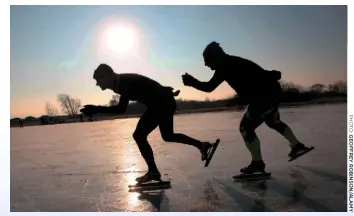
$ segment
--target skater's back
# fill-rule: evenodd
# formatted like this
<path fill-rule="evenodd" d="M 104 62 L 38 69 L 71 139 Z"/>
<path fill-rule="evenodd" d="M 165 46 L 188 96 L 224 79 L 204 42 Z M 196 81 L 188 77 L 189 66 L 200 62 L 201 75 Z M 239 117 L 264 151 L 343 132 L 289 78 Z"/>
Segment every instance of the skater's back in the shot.
<path fill-rule="evenodd" d="M 268 98 L 277 98 L 281 91 L 281 87 L 278 81 L 281 79 L 281 73 L 275 70 L 269 71 L 262 68 L 262 67 L 250 60 L 236 56 L 230 55 L 226 53 L 220 48 L 218 43 L 213 42 L 204 50 L 203 55 L 205 65 L 215 72 L 212 78 L 207 82 L 202 82 L 196 79 L 187 73 L 182 76 L 184 84 L 188 86 L 192 86 L 197 89 L 206 92 L 213 92 L 222 82 L 226 81 L 237 93 L 240 97 L 249 103 L 254 102 Z"/>
<path fill-rule="evenodd" d="M 118 75 L 115 93 L 119 94 L 124 97 L 128 100 L 133 101 L 137 101 L 147 106 L 157 106 L 157 103 L 168 96 L 172 95 L 172 88 L 163 86 L 160 83 L 145 76 L 137 74 L 130 74 L 120 74 Z"/>
<path fill-rule="evenodd" d="M 257 64 L 247 59 L 236 56 L 225 54 L 224 58 L 221 61 L 220 67 L 218 67 L 215 71 L 216 80 L 215 83 L 226 81 L 237 93 L 241 97 L 249 101 L 252 101 L 261 98 L 265 96 L 270 96 L 276 92 L 280 91 L 280 86 L 278 82 L 280 75 L 275 71 L 269 71 L 265 70 Z"/>

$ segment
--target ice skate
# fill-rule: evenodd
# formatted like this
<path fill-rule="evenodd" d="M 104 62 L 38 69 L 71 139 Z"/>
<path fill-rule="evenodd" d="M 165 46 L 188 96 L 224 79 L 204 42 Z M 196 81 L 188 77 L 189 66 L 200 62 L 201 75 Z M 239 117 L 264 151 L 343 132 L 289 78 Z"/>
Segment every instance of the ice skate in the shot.
<path fill-rule="evenodd" d="M 161 174 L 158 172 L 153 172 L 149 171 L 144 175 L 140 177 L 136 178 L 137 184 L 131 185 L 128 186 L 130 192 L 134 191 L 151 190 L 166 189 L 171 187 L 170 182 L 171 181 L 165 181 L 161 180 Z"/>
<path fill-rule="evenodd" d="M 299 144 L 297 144 L 293 147 L 288 155 L 291 158 L 287 161 L 289 162 L 292 161 L 305 154 L 314 149 L 314 147 L 308 147 L 303 144 L 299 142 L 297 143 Z"/>
<path fill-rule="evenodd" d="M 271 173 L 269 173 L 265 172 L 265 165 L 263 161 L 252 161 L 251 164 L 241 169 L 240 170 L 241 174 L 233 176 L 233 179 L 238 180 L 257 180 L 264 179 L 270 177 Z"/>
<path fill-rule="evenodd" d="M 201 149 L 200 150 L 202 156 L 201 157 L 202 161 L 205 161 L 205 166 L 206 168 L 209 164 L 219 144 L 220 140 L 221 139 L 217 139 L 213 144 L 206 142 L 201 145 L 203 145 Z"/>
<path fill-rule="evenodd" d="M 138 177 L 135 179 L 138 183 L 139 184 L 148 183 L 146 182 L 155 181 L 161 181 L 161 174 L 158 172 L 154 172 L 148 171 L 145 175 Z"/>
<path fill-rule="evenodd" d="M 199 149 L 201 154 L 201 160 L 204 161 L 207 159 L 208 155 L 208 153 L 212 147 L 212 144 L 208 142 L 203 142 L 202 145 L 203 146 Z"/>

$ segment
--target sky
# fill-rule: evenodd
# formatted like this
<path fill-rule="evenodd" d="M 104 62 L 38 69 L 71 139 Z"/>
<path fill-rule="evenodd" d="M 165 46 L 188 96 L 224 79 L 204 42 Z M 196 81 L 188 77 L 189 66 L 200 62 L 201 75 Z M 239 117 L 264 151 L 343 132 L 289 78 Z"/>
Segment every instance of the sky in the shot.
<path fill-rule="evenodd" d="M 329 84 L 341 80 L 347 81 L 347 6 L 182 6 L 11 6 L 10 15 L 11 64 L 10 79 L 11 117 L 41 116 L 45 114 L 45 106 L 47 102 L 57 107 L 61 111 L 59 104 L 56 99 L 59 93 L 65 93 L 80 99 L 82 104 L 107 104 L 114 93 L 110 90 L 102 91 L 96 84 L 92 77 L 94 71 L 100 63 L 107 63 L 118 73 L 135 73 L 145 75 L 165 85 L 182 90 L 179 98 L 196 100 L 228 98 L 236 93 L 224 82 L 213 93 L 205 93 L 183 86 L 181 75 L 187 72 L 202 81 L 208 81 L 215 73 L 205 66 L 202 56 L 203 49 L 210 42 L 217 41 L 227 53 L 252 60 L 265 69 L 282 71 L 283 80 L 307 87 L 317 83 Z"/>

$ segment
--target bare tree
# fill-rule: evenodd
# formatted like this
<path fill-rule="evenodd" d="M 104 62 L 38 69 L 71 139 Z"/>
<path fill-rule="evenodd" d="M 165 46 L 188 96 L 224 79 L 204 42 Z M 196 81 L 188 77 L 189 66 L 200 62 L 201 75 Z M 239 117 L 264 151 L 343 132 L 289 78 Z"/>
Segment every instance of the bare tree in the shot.
<path fill-rule="evenodd" d="M 338 91 L 336 92 L 343 93 L 347 93 L 347 83 L 344 81 L 338 81 L 334 83 L 335 89 Z"/>
<path fill-rule="evenodd" d="M 303 91 L 303 87 L 299 85 L 295 84 L 291 82 L 286 82 L 282 81 L 284 82 L 280 82 L 284 92 L 295 93 L 299 93 Z"/>
<path fill-rule="evenodd" d="M 119 102 L 120 96 L 116 94 L 117 95 L 112 95 L 112 97 L 109 102 L 109 106 L 114 106 L 119 104 Z"/>
<path fill-rule="evenodd" d="M 81 100 L 77 98 L 74 98 L 67 94 L 62 94 L 64 93 L 60 94 L 57 97 L 58 102 L 59 102 L 63 112 L 70 116 L 77 115 L 81 106 Z"/>
<path fill-rule="evenodd" d="M 340 94 L 346 94 L 347 92 L 347 83 L 343 81 L 338 81 L 333 84 L 329 84 L 328 87 L 328 91 L 331 92 L 337 93 Z"/>
<path fill-rule="evenodd" d="M 51 104 L 47 102 L 45 106 L 45 111 L 48 116 L 56 116 L 58 113 L 57 109 L 52 105 Z"/>
<path fill-rule="evenodd" d="M 324 90 L 326 86 L 323 84 L 315 84 L 310 87 L 310 91 L 318 93 L 324 92 L 322 91 Z"/>

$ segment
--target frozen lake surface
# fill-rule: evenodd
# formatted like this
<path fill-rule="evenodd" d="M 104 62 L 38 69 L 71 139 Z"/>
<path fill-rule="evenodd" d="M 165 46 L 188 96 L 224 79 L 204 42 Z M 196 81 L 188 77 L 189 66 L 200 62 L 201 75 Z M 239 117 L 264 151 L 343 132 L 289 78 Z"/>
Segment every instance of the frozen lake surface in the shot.
<path fill-rule="evenodd" d="M 200 160 L 200 154 L 194 147 L 175 143 L 165 143 L 162 139 L 158 128 L 150 134 L 149 140 L 155 153 L 156 162 L 164 178 L 170 179 L 172 188 L 151 193 L 128 192 L 128 184 L 132 184 L 137 176 L 144 174 L 146 170 L 145 164 L 132 137 L 138 118 L 117 120 L 19 128 L 11 128 L 11 211 L 346 211 L 347 169 L 347 144 L 346 140 L 347 128 L 347 104 L 289 108 L 280 109 L 281 118 L 293 129 L 299 140 L 308 145 L 315 146 L 315 150 L 292 162 L 287 163 L 289 148 L 287 140 L 264 124 L 259 127 L 256 132 L 260 139 L 263 156 L 267 166 L 267 171 L 272 172 L 272 179 L 265 181 L 242 183 L 233 181 L 232 176 L 239 173 L 239 169 L 250 163 L 250 156 L 239 133 L 239 124 L 243 112 L 227 112 L 180 115 L 175 117 L 175 132 L 184 133 L 201 140 L 214 141 L 217 137 L 222 140 L 208 168 Z"/>

